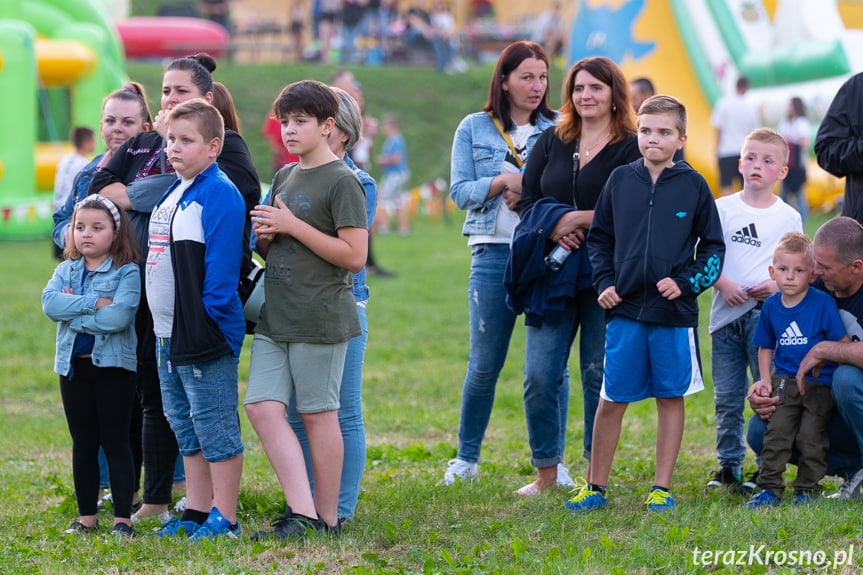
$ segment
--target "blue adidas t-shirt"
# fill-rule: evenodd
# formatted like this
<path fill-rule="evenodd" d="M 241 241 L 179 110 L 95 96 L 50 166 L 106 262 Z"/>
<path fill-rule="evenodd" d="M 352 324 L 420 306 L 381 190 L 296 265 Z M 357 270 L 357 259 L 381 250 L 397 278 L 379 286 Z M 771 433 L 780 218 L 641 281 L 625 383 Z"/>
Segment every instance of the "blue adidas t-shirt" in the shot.
<path fill-rule="evenodd" d="M 791 308 L 785 307 L 781 301 L 781 293 L 778 292 L 765 301 L 760 316 L 752 343 L 756 346 L 775 350 L 774 361 L 776 375 L 790 376 L 794 377 L 803 358 L 813 346 L 824 340 L 837 341 L 846 335 L 846 329 L 842 322 L 834 299 L 822 291 L 809 286 L 807 294 L 799 304 Z M 809 377 L 831 386 L 833 372 L 837 365 L 832 362 L 827 362 L 817 378 Z"/>

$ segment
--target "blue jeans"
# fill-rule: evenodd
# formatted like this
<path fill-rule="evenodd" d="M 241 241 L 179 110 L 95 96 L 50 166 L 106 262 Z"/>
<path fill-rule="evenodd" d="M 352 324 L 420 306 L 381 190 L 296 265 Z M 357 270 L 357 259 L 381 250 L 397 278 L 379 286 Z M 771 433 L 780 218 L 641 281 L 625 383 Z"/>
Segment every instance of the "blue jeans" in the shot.
<path fill-rule="evenodd" d="M 361 31 L 360 22 L 354 27 L 342 26 L 342 44 L 340 56 L 340 62 L 345 65 L 353 65 L 356 58 L 356 43 Z"/>
<path fill-rule="evenodd" d="M 436 70 L 443 72 L 447 69 L 452 59 L 453 53 L 452 40 L 449 38 L 436 38 L 432 41 L 432 45 L 435 61 Z"/>
<path fill-rule="evenodd" d="M 340 519 L 353 519 L 366 459 L 366 447 L 361 399 L 363 366 L 368 336 L 368 326 L 365 304 L 358 306 L 358 312 L 363 334 L 350 340 L 348 346 L 340 390 L 338 417 L 344 444 L 344 456 L 340 486 L 338 515 Z M 310 484 L 314 490 L 309 444 L 304 425 L 296 408 L 295 399 L 292 395 L 287 410 L 287 417 L 302 447 Z"/>
<path fill-rule="evenodd" d="M 165 414 L 176 437 L 180 453 L 184 456 L 194 455 L 200 451 L 208 462 L 218 462 L 230 459 L 243 452 L 238 413 L 238 359 L 229 353 L 210 361 L 198 364 L 177 366 L 171 364 L 169 358 L 170 338 L 157 338 L 156 346 L 159 376 Z"/>
<path fill-rule="evenodd" d="M 584 403 L 584 457 L 589 460 L 591 451 L 593 424 L 603 378 L 605 333 L 605 314 L 596 301 L 597 295 L 593 287 L 577 292 L 575 299 L 570 301 L 556 326 L 546 322 L 540 327 L 528 327 L 526 335 L 524 402 L 531 453 L 531 464 L 538 468 L 551 467 L 562 461 L 565 445 L 565 436 L 569 403 L 569 381 L 566 370 L 571 348 L 579 327 L 582 327 L 579 354 Z"/>
<path fill-rule="evenodd" d="M 808 201 L 806 196 L 805 187 L 801 186 L 796 189 L 793 189 L 784 182 L 782 182 L 781 189 L 781 197 L 783 201 L 796 208 L 800 215 L 803 224 L 805 225 L 808 213 Z M 794 202 L 791 201 L 794 196 Z"/>
<path fill-rule="evenodd" d="M 745 424 L 745 400 L 750 384 L 747 368 L 752 375 L 752 381 L 758 381 L 759 375 L 757 348 L 751 343 L 760 315 L 760 309 L 753 309 L 712 333 L 712 373 L 714 392 L 716 427 L 716 447 L 720 466 L 729 468 L 736 474 L 742 473 L 742 466 L 746 453 L 746 447 L 744 442 Z"/>
<path fill-rule="evenodd" d="M 828 434 L 830 445 L 825 458 L 827 465 L 826 474 L 848 478 L 863 466 L 860 447 L 863 443 L 863 371 L 851 365 L 839 365 L 833 375 L 832 392 L 836 407 L 828 428 Z M 763 445 L 763 436 L 767 429 L 767 422 L 756 415 L 752 415 L 749 421 L 746 438 L 748 443 L 755 453 L 760 468 L 760 455 Z M 796 465 L 798 460 L 798 451 L 794 447 L 790 462 Z"/>
<path fill-rule="evenodd" d="M 468 286 L 470 345 L 467 372 L 463 384 L 459 436 L 458 458 L 470 462 L 478 461 L 482 444 L 493 406 L 497 381 L 505 361 L 516 317 L 506 304 L 506 291 L 503 284 L 504 271 L 510 252 L 509 244 L 477 244 L 471 247 L 472 260 Z"/>

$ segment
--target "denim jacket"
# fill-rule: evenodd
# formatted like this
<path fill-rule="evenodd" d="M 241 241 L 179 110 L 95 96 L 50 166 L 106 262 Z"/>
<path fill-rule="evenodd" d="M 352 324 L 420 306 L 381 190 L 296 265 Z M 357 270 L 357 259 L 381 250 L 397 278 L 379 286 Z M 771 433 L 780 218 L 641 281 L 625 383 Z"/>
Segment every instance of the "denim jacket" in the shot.
<path fill-rule="evenodd" d="M 458 207 L 467 211 L 462 233 L 467 236 L 474 234 L 494 235 L 497 211 L 503 196 L 499 194 L 485 202 L 493 178 L 501 173 L 501 169 L 509 147 L 487 112 L 479 112 L 466 116 L 460 123 L 455 134 L 451 156 L 451 179 L 450 196 Z M 534 131 L 528 139 L 527 148 L 531 149 L 539 136 L 545 129 L 553 125 L 554 121 L 539 114 Z"/>
<path fill-rule="evenodd" d="M 95 340 L 91 361 L 98 367 L 117 367 L 135 372 L 137 367 L 136 349 L 137 340 L 134 328 L 135 315 L 139 304 L 141 285 L 138 263 L 129 263 L 115 270 L 110 255 L 98 269 L 89 273 L 82 286 L 82 277 L 85 263 L 83 258 L 60 262 L 42 294 L 43 311 L 50 319 L 58 323 L 54 372 L 66 376 L 70 371 L 74 341 L 79 333 L 94 334 Z M 95 305 L 100 297 L 111 299 L 113 303 L 96 310 Z M 74 293 L 68 294 L 62 292 L 63 287 L 71 287 Z"/>

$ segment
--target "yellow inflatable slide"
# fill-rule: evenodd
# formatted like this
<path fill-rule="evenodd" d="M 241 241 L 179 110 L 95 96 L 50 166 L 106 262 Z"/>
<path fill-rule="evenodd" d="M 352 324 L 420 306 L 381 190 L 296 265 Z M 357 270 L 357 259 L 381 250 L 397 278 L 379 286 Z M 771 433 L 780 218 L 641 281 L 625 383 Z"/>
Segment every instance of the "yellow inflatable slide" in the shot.
<path fill-rule="evenodd" d="M 628 78 L 650 77 L 658 92 L 673 95 L 685 103 L 689 116 L 686 158 L 718 190 L 715 148 L 717 135 L 709 120 L 714 105 L 722 95 L 732 93 L 738 76 L 747 75 L 753 84 L 747 96 L 759 106 L 765 126 L 776 127 L 785 113 L 792 96 L 802 97 L 814 128 L 810 142 L 836 91 L 847 78 L 863 69 L 863 3 L 824 0 L 581 0 L 575 9 L 570 30 L 567 56 L 570 63 L 591 55 L 604 55 L 619 63 Z M 810 205 L 830 210 L 841 197 L 844 183 L 822 171 L 811 158 L 807 168 L 807 195 Z"/>

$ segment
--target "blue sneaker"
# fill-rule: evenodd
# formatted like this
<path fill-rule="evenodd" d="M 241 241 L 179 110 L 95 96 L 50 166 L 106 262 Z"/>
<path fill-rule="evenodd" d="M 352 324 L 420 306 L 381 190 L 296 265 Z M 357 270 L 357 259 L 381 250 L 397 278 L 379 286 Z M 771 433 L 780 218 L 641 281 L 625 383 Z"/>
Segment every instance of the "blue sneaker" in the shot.
<path fill-rule="evenodd" d="M 650 512 L 663 512 L 674 508 L 676 504 L 675 501 L 670 492 L 654 487 L 650 492 L 645 502 Z"/>
<path fill-rule="evenodd" d="M 171 519 L 162 525 L 156 534 L 157 537 L 172 537 L 182 534 L 188 536 L 190 536 L 197 532 L 201 526 L 193 521 L 182 521 L 176 517 L 171 517 Z"/>
<path fill-rule="evenodd" d="M 579 487 L 573 490 L 574 496 L 564 504 L 564 508 L 573 513 L 585 512 L 603 507 L 607 504 L 607 498 L 606 494 L 598 490 L 593 490 L 583 477 L 578 477 L 573 480 Z"/>
<path fill-rule="evenodd" d="M 231 524 L 219 511 L 216 507 L 213 507 L 206 521 L 196 532 L 189 536 L 188 541 L 195 541 L 201 539 L 213 539 L 219 536 L 224 536 L 235 539 L 240 537 L 241 531 L 239 523 L 233 528 Z"/>
<path fill-rule="evenodd" d="M 746 505 L 750 509 L 756 509 L 764 507 L 779 506 L 782 500 L 774 495 L 770 489 L 763 489 L 754 495 Z"/>
<path fill-rule="evenodd" d="M 811 492 L 803 491 L 796 491 L 794 499 L 794 506 L 808 505 L 817 501 Z"/>

